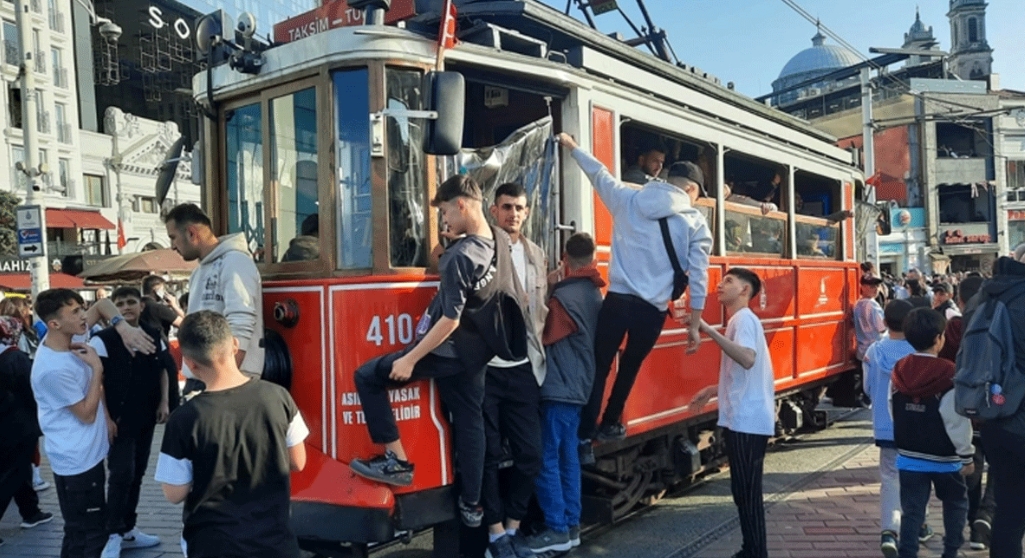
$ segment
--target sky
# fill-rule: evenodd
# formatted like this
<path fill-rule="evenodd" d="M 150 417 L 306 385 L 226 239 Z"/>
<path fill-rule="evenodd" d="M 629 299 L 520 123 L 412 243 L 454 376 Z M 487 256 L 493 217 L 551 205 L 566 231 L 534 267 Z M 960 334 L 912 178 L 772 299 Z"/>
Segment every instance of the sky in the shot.
<path fill-rule="evenodd" d="M 771 92 L 771 84 L 788 60 L 802 50 L 812 46 L 811 39 L 817 32 L 814 26 L 780 0 L 646 0 L 645 4 L 656 26 L 664 28 L 680 61 L 717 76 L 723 83 L 734 82 L 738 91 L 753 97 Z M 942 51 L 950 49 L 950 29 L 947 15 L 949 0 L 795 0 L 798 5 L 868 57 L 868 47 L 900 48 L 905 35 L 914 22 L 916 6 L 920 8 L 923 24 L 931 27 Z M 1025 91 L 1025 0 L 989 0 L 986 18 L 986 34 L 990 47 L 994 49 L 994 72 L 1000 74 L 1000 87 Z M 598 28 L 605 33 L 619 31 L 629 38 L 635 36 L 621 16 L 613 12 L 594 18 Z M 644 24 L 635 0 L 618 0 L 620 6 L 638 27 Z M 565 9 L 566 0 L 539 0 L 560 10 Z M 580 10 L 573 6 L 570 14 L 582 20 Z M 837 44 L 829 39 L 825 44 Z"/>

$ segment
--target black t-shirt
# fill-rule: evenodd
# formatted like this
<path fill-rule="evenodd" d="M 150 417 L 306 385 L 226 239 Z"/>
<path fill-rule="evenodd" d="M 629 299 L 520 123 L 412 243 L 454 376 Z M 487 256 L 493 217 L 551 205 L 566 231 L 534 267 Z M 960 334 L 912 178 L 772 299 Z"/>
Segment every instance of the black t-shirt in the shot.
<path fill-rule="evenodd" d="M 298 557 L 299 547 L 289 524 L 290 487 L 289 483 L 290 463 L 287 439 L 290 424 L 297 418 L 298 410 L 292 398 L 284 388 L 270 382 L 253 380 L 229 390 L 201 393 L 175 411 L 168 421 L 161 448 L 161 460 L 187 461 L 191 464 L 192 488 L 185 502 L 183 513 L 184 534 L 190 558 L 213 557 L 258 557 L 275 558 Z M 162 464 L 158 464 L 157 481 L 168 482 Z"/>
<path fill-rule="evenodd" d="M 495 244 L 493 239 L 476 235 L 472 235 L 460 239 L 446 249 L 439 261 L 439 273 L 440 279 L 439 290 L 430 303 L 423 317 L 417 327 L 417 340 L 421 339 L 442 316 L 456 320 L 460 318 L 468 298 L 494 275 Z M 457 358 L 451 338 L 431 352 L 439 356 Z"/>
<path fill-rule="evenodd" d="M 140 316 L 140 322 L 160 331 L 164 340 L 167 341 L 169 338 L 170 329 L 179 316 L 172 308 L 150 296 L 143 296 L 143 301 L 145 305 Z"/>

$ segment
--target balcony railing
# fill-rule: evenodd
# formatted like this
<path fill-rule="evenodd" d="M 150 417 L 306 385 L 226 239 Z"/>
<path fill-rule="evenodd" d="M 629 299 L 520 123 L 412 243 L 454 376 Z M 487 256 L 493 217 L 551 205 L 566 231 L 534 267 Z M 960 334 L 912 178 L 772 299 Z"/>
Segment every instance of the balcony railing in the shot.
<path fill-rule="evenodd" d="M 33 55 L 34 59 L 34 69 L 36 73 L 42 74 L 46 74 L 46 59 L 45 54 L 39 51 L 35 51 Z"/>
<path fill-rule="evenodd" d="M 37 127 L 39 132 L 43 134 L 51 134 L 50 113 L 47 111 L 39 111 L 37 114 Z"/>
<path fill-rule="evenodd" d="M 52 31 L 60 33 L 64 33 L 65 31 L 64 14 L 57 12 L 51 12 L 49 16 L 49 26 Z"/>
<path fill-rule="evenodd" d="M 69 144 L 73 143 L 72 134 L 72 128 L 70 124 L 63 123 L 57 125 L 57 134 L 58 142 L 65 144 Z"/>
<path fill-rule="evenodd" d="M 19 66 L 22 62 L 21 57 L 20 48 L 16 41 L 8 40 L 4 40 L 2 52 L 4 63 L 15 66 Z"/>
<path fill-rule="evenodd" d="M 67 68 L 61 68 L 55 67 L 53 75 L 54 79 L 54 83 L 57 87 L 65 89 L 69 88 L 68 72 Z"/>

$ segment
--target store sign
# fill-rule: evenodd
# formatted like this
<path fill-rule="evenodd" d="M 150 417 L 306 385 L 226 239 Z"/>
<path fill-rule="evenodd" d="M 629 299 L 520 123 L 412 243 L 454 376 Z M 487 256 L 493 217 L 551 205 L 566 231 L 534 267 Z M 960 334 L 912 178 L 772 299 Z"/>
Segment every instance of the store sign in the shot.
<path fill-rule="evenodd" d="M 24 259 L 12 259 L 2 258 L 0 261 L 0 274 L 16 274 L 27 273 L 31 271 L 31 264 L 30 260 Z"/>
<path fill-rule="evenodd" d="M 169 17 L 165 16 L 162 9 L 156 6 L 151 5 L 148 9 L 148 18 L 146 23 L 154 29 L 159 30 L 169 26 L 173 29 L 174 33 L 182 40 L 189 41 L 192 35 L 192 31 L 190 23 L 184 18 L 178 17 L 171 21 Z"/>
<path fill-rule="evenodd" d="M 1025 221 L 1025 210 L 1008 210 L 1008 221 Z"/>
<path fill-rule="evenodd" d="M 951 229 L 943 232 L 942 240 L 944 244 L 950 245 L 961 244 L 972 244 L 987 243 L 991 242 L 991 238 L 989 234 L 964 234 L 961 229 Z"/>
<path fill-rule="evenodd" d="M 364 15 L 362 10 L 350 8 L 346 0 L 327 0 L 322 6 L 276 24 L 273 31 L 273 39 L 275 43 L 287 43 L 330 30 L 335 28 L 362 25 Z M 416 16 L 415 0 L 393 0 L 391 8 L 385 15 L 385 24 L 391 24 Z"/>

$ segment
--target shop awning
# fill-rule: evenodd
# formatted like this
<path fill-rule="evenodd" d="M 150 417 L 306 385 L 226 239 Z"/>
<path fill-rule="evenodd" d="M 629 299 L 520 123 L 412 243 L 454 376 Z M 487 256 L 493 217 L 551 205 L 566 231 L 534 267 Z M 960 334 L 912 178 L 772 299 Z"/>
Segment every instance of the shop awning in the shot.
<path fill-rule="evenodd" d="M 116 228 L 116 225 L 107 219 L 98 211 L 93 211 L 69 209 L 62 209 L 46 208 L 46 222 L 47 228 L 67 228 L 112 230 Z"/>
<path fill-rule="evenodd" d="M 27 273 L 18 274 L 0 275 L 0 289 L 12 291 L 31 291 L 31 276 Z M 85 288 L 83 280 L 75 276 L 62 273 L 50 273 L 49 278 L 50 288 L 57 288 L 80 289 Z"/>

